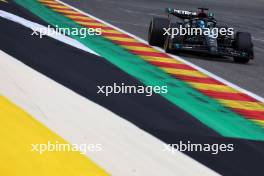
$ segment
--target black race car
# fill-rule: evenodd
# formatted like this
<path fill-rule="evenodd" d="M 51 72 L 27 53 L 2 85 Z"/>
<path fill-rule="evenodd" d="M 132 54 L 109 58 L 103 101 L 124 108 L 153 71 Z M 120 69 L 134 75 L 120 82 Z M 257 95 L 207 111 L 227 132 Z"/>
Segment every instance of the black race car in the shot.
<path fill-rule="evenodd" d="M 222 26 L 218 25 L 213 13 L 209 13 L 207 8 L 198 8 L 198 12 L 192 11 L 188 11 L 166 8 L 167 18 L 153 17 L 150 24 L 148 34 L 148 41 L 150 45 L 164 47 L 164 50 L 169 53 L 173 51 L 173 52 L 188 51 L 193 51 L 223 56 L 232 56 L 235 62 L 245 63 L 249 62 L 249 60 L 254 58 L 253 45 L 250 33 L 246 32 L 234 32 L 233 28 L 229 28 L 226 26 Z M 184 31 L 185 33 L 181 32 Z"/>

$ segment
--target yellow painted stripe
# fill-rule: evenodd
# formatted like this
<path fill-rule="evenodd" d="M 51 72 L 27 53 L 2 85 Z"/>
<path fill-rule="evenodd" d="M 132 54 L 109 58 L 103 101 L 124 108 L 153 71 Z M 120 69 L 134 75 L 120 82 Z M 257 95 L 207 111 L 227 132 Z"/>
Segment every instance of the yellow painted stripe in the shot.
<path fill-rule="evenodd" d="M 183 63 L 179 61 L 171 58 L 161 57 L 146 56 L 139 56 L 145 60 L 150 61 L 155 61 L 169 63 L 181 64 Z"/>
<path fill-rule="evenodd" d="M 256 102 L 239 101 L 230 100 L 222 99 L 216 99 L 220 102 L 226 106 L 233 108 L 236 108 L 245 110 L 249 110 L 262 111 L 264 112 L 264 105 L 260 103 Z"/>
<path fill-rule="evenodd" d="M 102 29 L 101 31 L 104 33 L 109 33 L 122 34 L 122 33 L 116 30 L 108 30 Z"/>
<path fill-rule="evenodd" d="M 159 67 L 160 68 L 166 72 L 171 74 L 178 75 L 183 75 L 196 77 L 201 78 L 207 77 L 207 76 L 199 72 L 194 70 L 190 70 L 178 69 L 173 68 Z"/>
<path fill-rule="evenodd" d="M 264 127 L 264 120 L 251 120 L 259 124 L 263 127 Z"/>
<path fill-rule="evenodd" d="M 83 155 L 78 152 L 69 151 L 59 152 L 45 152 L 41 154 L 32 150 L 31 144 L 46 144 L 50 141 L 56 143 L 56 141 L 60 144 L 67 144 L 67 142 L 37 121 L 21 109 L 2 96 L 0 96 L 0 158 L 0 175 L 5 176 L 15 176 L 19 175 L 32 176 L 42 175 L 51 176 L 57 176 L 61 175 L 66 176 L 82 176 L 86 175 L 93 176 L 104 176 L 109 175 L 102 169 L 84 155 Z"/>
<path fill-rule="evenodd" d="M 47 6 L 53 8 L 61 8 L 63 11 L 63 9 L 67 10 L 71 10 L 71 9 L 65 6 L 61 5 L 57 5 L 53 4 L 55 5 L 51 4 L 44 4 Z"/>
<path fill-rule="evenodd" d="M 221 92 L 236 93 L 237 93 L 237 91 L 227 86 L 223 85 L 211 84 L 201 83 L 187 82 L 192 86 L 197 89 L 202 90 L 209 90 Z"/>
<path fill-rule="evenodd" d="M 86 25 L 90 26 L 88 25 L 92 26 L 105 27 L 105 25 L 101 23 L 87 22 L 86 22 L 75 20 L 78 24 L 85 25 Z"/>
<path fill-rule="evenodd" d="M 132 38 L 116 37 L 110 36 L 105 36 L 105 38 L 112 40 L 121 41 L 134 42 L 136 42 L 136 40 Z"/>
<path fill-rule="evenodd" d="M 64 15 L 69 18 L 79 20 L 77 19 L 86 20 L 95 20 L 93 19 L 85 16 L 81 16 L 69 15 Z"/>
<path fill-rule="evenodd" d="M 38 0 L 39 2 L 46 3 L 59 4 L 57 2 L 50 0 Z"/>
<path fill-rule="evenodd" d="M 67 17 L 75 21 L 76 23 L 77 21 L 80 25 L 81 23 L 82 22 L 78 21 L 78 19 L 85 20 L 95 20 L 92 18 L 84 17 L 80 16 L 70 15 L 64 15 Z M 103 29 L 101 30 L 104 34 L 104 32 L 109 33 L 122 34 L 122 33 L 116 30 L 107 30 Z M 101 23 L 96 23 L 96 24 L 94 23 L 95 26 L 98 26 L 98 24 L 103 24 Z M 86 24 L 89 25 L 94 25 L 90 23 L 91 24 Z M 84 21 L 83 24 L 85 23 Z M 88 23 L 90 22 L 85 22 Z"/>
<path fill-rule="evenodd" d="M 53 3 L 58 3 L 53 0 L 37 0 L 40 2 L 44 2 Z"/>
<path fill-rule="evenodd" d="M 53 10 L 58 12 L 71 14 L 74 15 L 75 14 L 79 14 L 79 13 L 71 10 L 67 10 L 53 9 L 52 7 Z"/>
<path fill-rule="evenodd" d="M 144 47 L 134 46 L 120 45 L 121 46 L 125 48 L 130 50 L 141 51 L 148 51 L 155 52 L 156 50 L 150 47 Z"/>

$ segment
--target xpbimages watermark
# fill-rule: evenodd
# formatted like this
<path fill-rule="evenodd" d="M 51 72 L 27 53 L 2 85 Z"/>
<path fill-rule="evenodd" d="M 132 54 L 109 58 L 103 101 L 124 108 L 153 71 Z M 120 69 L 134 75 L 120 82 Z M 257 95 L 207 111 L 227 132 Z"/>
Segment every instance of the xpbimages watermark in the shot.
<path fill-rule="evenodd" d="M 100 28 L 64 28 L 58 27 L 56 24 L 55 27 L 48 25 L 48 27 L 33 28 L 33 32 L 31 34 L 32 36 L 35 35 L 40 37 L 41 38 L 46 35 L 56 35 L 61 34 L 71 36 L 80 36 L 80 38 L 85 38 L 88 36 L 101 35 L 102 33 L 102 29 Z"/>
<path fill-rule="evenodd" d="M 125 85 L 125 83 L 122 83 L 118 85 L 117 83 L 113 83 L 113 85 L 99 86 L 97 86 L 98 89 L 97 94 L 103 94 L 106 96 L 108 96 L 112 94 L 144 94 L 147 96 L 151 96 L 154 94 L 152 93 L 163 94 L 168 93 L 168 87 L 166 86 L 145 86 L 137 85 L 139 86 L 131 85 Z"/>
<path fill-rule="evenodd" d="M 177 151 L 186 152 L 208 152 L 215 155 L 216 154 L 217 154 L 220 152 L 230 152 L 234 151 L 234 144 L 209 144 L 193 143 L 190 141 L 185 142 L 181 141 L 177 142 L 179 143 L 171 144 L 164 144 L 163 152 L 167 151 L 173 154 L 177 152 Z"/>
<path fill-rule="evenodd" d="M 77 144 L 61 143 L 57 142 L 59 141 L 51 142 L 53 141 L 49 141 L 46 143 L 31 144 L 31 150 L 32 152 L 36 152 L 40 154 L 42 154 L 46 152 L 79 152 L 82 154 L 84 154 L 88 152 L 98 152 L 103 150 L 102 145 L 100 144 Z"/>
<path fill-rule="evenodd" d="M 204 35 L 205 36 L 209 36 L 213 38 L 217 38 L 220 35 L 227 36 L 225 35 L 230 35 L 230 36 L 234 35 L 234 29 L 232 28 L 205 28 L 187 27 L 187 28 L 180 25 L 179 28 L 163 28 L 164 32 L 163 35 L 167 35 L 172 37 L 170 38 L 173 38 L 178 35 L 184 35 L 195 36 L 199 35 L 200 36 Z"/>

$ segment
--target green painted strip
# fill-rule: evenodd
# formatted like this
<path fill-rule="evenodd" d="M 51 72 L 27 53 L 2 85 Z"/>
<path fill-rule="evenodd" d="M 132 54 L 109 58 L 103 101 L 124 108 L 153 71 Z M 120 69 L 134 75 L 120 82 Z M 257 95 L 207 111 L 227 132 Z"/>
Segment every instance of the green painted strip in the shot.
<path fill-rule="evenodd" d="M 139 57 L 130 53 L 126 50 L 119 46 L 114 44 L 101 36 L 89 36 L 83 39 L 78 36 L 70 36 L 79 41 L 124 71 L 139 80 L 144 84 L 154 86 L 156 85 L 161 86 L 167 85 L 169 93 L 160 95 L 162 96 L 174 104 L 180 107 L 194 116 L 200 121 L 220 134 L 227 137 L 241 138 L 257 140 L 261 140 L 264 141 L 264 129 L 229 110 L 216 101 L 200 93 L 184 82 L 171 77 L 158 68 L 146 62 Z M 57 25 L 60 27 L 76 27 L 80 28 L 81 26 L 69 19 L 55 12 L 39 3 L 34 0 L 16 0 L 16 2 L 32 12 L 33 13 L 54 26 Z"/>

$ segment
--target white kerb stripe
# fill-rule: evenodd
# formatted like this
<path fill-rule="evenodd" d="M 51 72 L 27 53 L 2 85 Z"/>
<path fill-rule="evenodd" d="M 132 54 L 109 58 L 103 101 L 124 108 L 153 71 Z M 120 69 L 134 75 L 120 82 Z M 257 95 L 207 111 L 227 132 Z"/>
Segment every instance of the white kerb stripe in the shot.
<path fill-rule="evenodd" d="M 32 22 L 23 18 L 5 11 L 1 10 L 0 11 L 0 17 L 4 18 L 17 23 L 26 27 L 32 30 L 33 33 L 33 31 L 37 31 L 40 33 L 45 30 L 47 35 L 48 36 L 59 41 L 77 48 L 82 50 L 93 54 L 98 55 L 98 54 L 81 43 L 67 36 L 63 35 L 59 33 L 54 34 L 52 28 L 48 28 L 44 26 L 34 22 Z"/>

